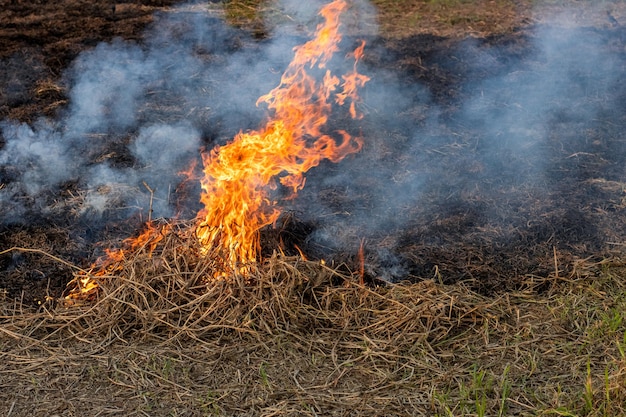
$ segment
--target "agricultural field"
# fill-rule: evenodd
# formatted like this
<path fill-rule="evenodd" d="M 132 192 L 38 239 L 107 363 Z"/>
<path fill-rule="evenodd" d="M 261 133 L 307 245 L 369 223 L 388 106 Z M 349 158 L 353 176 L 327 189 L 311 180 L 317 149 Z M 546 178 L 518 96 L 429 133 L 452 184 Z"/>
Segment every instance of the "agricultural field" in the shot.
<path fill-rule="evenodd" d="M 626 86 L 626 2 L 615 0 L 347 0 L 299 2 L 266 0 L 96 2 L 84 0 L 52 2 L 0 1 L 0 416 L 626 416 Z"/>

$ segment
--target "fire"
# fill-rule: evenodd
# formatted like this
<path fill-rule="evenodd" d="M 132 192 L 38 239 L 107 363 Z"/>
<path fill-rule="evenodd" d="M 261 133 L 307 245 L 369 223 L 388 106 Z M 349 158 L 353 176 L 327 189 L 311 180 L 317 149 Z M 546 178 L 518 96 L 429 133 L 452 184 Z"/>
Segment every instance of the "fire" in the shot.
<path fill-rule="evenodd" d="M 345 0 L 336 0 L 321 9 L 320 14 L 324 20 L 318 26 L 313 39 L 295 49 L 294 58 L 282 76 L 279 86 L 257 100 L 257 105 L 265 102 L 272 115 L 260 129 L 248 132 L 241 132 L 230 142 L 202 156 L 204 162 L 201 201 L 205 207 L 197 215 L 196 235 L 204 249 L 218 248 L 227 265 L 236 269 L 256 260 L 260 249 L 259 238 L 260 229 L 275 222 L 281 213 L 277 203 L 269 195 L 269 191 L 277 188 L 279 183 L 295 194 L 305 183 L 304 173 L 325 159 L 336 162 L 348 155 L 359 151 L 362 145 L 360 139 L 351 137 L 346 131 L 338 131 L 338 141 L 322 131 L 329 117 L 334 102 L 340 105 L 350 102 L 350 113 L 354 118 L 359 117 L 354 104 L 358 101 L 357 90 L 370 79 L 356 71 L 356 62 L 363 56 L 363 42 L 352 55 L 355 60 L 353 71 L 340 79 L 325 67 L 338 48 L 341 39 L 339 17 L 348 6 Z M 318 80 L 307 72 L 307 68 L 321 71 L 325 74 Z"/>
<path fill-rule="evenodd" d="M 126 259 L 127 254 L 134 253 L 142 248 L 151 254 L 156 249 L 159 242 L 170 232 L 171 228 L 170 224 L 159 225 L 150 221 L 146 223 L 144 231 L 138 237 L 124 239 L 122 243 L 122 248 L 110 249 L 105 250 L 106 255 L 100 258 L 91 265 L 89 272 L 79 274 L 67 285 L 72 289 L 66 298 L 68 299 L 87 298 L 92 294 L 96 292 L 99 286 L 97 282 L 98 278 L 113 274 L 123 268 L 122 264 Z"/>
<path fill-rule="evenodd" d="M 345 131 L 339 131 L 333 136 L 323 132 L 334 104 L 342 106 L 349 102 L 349 113 L 354 118 L 360 117 L 356 109 L 358 99 L 357 90 L 370 79 L 357 72 L 357 64 L 363 54 L 364 42 L 350 55 L 354 60 L 352 71 L 339 78 L 326 68 L 329 61 L 339 49 L 340 35 L 340 16 L 348 7 L 346 0 L 336 0 L 322 8 L 320 14 L 323 20 L 317 27 L 313 39 L 294 49 L 294 58 L 282 76 L 279 86 L 257 100 L 257 104 L 266 103 L 271 115 L 258 130 L 240 133 L 230 142 L 202 155 L 203 175 L 200 180 L 202 190 L 200 200 L 205 207 L 197 214 L 194 233 L 200 243 L 202 254 L 219 253 L 223 267 L 215 276 L 225 276 L 231 271 L 245 271 L 245 266 L 257 260 L 260 247 L 260 230 L 276 221 L 281 212 L 277 202 L 269 194 L 281 185 L 295 195 L 305 184 L 304 173 L 325 159 L 336 162 L 361 149 L 362 142 Z M 123 243 L 123 249 L 108 250 L 107 256 L 93 264 L 90 272 L 78 275 L 69 285 L 73 287 L 67 299 L 87 297 L 98 289 L 97 279 L 119 271 L 128 254 L 144 247 L 151 255 L 159 243 L 171 230 L 167 227 L 148 222 L 146 230 L 139 237 L 126 239 Z M 192 179 L 194 166 L 180 174 Z M 308 73 L 307 69 L 323 75 L 315 76 Z"/>

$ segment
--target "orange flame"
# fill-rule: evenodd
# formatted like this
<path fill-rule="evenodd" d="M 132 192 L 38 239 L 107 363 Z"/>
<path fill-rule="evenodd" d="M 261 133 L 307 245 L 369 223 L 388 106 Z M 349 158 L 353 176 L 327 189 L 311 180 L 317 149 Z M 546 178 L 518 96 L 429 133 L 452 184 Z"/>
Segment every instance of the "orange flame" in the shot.
<path fill-rule="evenodd" d="M 257 104 L 265 103 L 273 114 L 259 130 L 239 133 L 232 141 L 203 155 L 204 176 L 201 180 L 203 209 L 198 213 L 195 233 L 204 249 L 217 248 L 228 265 L 236 269 L 256 260 L 260 247 L 258 230 L 277 221 L 280 210 L 267 193 L 278 186 L 276 179 L 295 194 L 305 183 L 304 173 L 325 159 L 336 163 L 348 155 L 359 151 L 362 145 L 360 139 L 351 137 L 346 131 L 338 131 L 339 141 L 321 131 L 331 112 L 333 95 L 337 104 L 342 105 L 349 99 L 351 117 L 358 117 L 355 107 L 357 88 L 362 86 L 370 79 L 356 71 L 356 62 L 363 55 L 364 42 L 354 51 L 355 67 L 351 73 L 343 76 L 343 83 L 325 67 L 338 48 L 341 38 L 339 16 L 348 6 L 345 0 L 336 0 L 321 9 L 320 14 L 324 19 L 318 26 L 313 39 L 295 49 L 295 57 L 282 76 L 279 86 L 257 100 Z M 326 70 L 321 82 L 306 72 L 306 67 Z"/>
<path fill-rule="evenodd" d="M 345 0 L 336 0 L 321 9 L 320 14 L 324 20 L 318 25 L 313 40 L 295 48 L 295 57 L 282 76 L 280 84 L 270 92 L 258 99 L 257 104 L 266 103 L 272 115 L 259 130 L 239 134 L 229 143 L 202 155 L 204 176 L 200 180 L 202 191 L 200 200 L 204 207 L 198 214 L 194 232 L 206 254 L 213 248 L 219 250 L 224 269 L 243 270 L 246 264 L 256 261 L 260 247 L 259 238 L 260 229 L 275 222 L 281 213 L 277 203 L 269 197 L 269 190 L 278 188 L 278 183 L 291 190 L 293 197 L 305 184 L 304 173 L 325 159 L 336 162 L 361 149 L 362 142 L 345 131 L 337 131 L 338 140 L 322 132 L 331 112 L 333 102 L 342 106 L 349 101 L 349 113 L 354 118 L 360 118 L 355 106 L 359 99 L 356 91 L 368 81 L 368 77 L 357 72 L 357 63 L 363 57 L 364 42 L 350 55 L 355 61 L 351 72 L 342 76 L 342 81 L 325 67 L 338 48 L 341 38 L 339 16 L 348 6 Z M 97 279 L 120 271 L 128 253 L 133 253 L 143 248 L 151 255 L 157 245 L 171 230 L 170 225 L 160 226 L 148 221 L 145 231 L 137 237 L 124 240 L 121 249 L 106 250 L 106 256 L 93 263 L 90 271 L 79 275 L 67 285 L 72 288 L 66 300 L 87 298 L 98 290 Z M 325 73 L 320 81 L 306 72 L 306 68 L 316 68 Z M 194 166 L 181 174 L 189 179 L 193 177 Z"/>
<path fill-rule="evenodd" d="M 96 292 L 99 287 L 97 279 L 114 273 L 122 269 L 122 264 L 126 259 L 126 253 L 134 253 L 143 248 L 151 255 L 157 247 L 158 243 L 170 232 L 171 226 L 167 224 L 159 226 L 152 222 L 147 222 L 144 231 L 138 236 L 134 238 L 127 238 L 122 241 L 122 248 L 109 249 L 105 249 L 105 255 L 91 265 L 89 272 L 80 274 L 69 283 L 67 287 L 73 287 L 66 298 L 67 299 L 87 298 L 91 295 Z"/>

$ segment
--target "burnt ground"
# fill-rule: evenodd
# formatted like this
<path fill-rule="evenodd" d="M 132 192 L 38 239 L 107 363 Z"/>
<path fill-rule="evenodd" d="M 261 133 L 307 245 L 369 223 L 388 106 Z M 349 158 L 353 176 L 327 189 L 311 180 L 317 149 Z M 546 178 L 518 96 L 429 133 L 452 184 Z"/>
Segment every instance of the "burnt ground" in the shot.
<path fill-rule="evenodd" d="M 539 45 L 546 27 L 528 24 L 502 34 L 473 39 L 422 34 L 399 38 L 369 37 L 364 71 L 374 79 L 364 90 L 364 120 L 355 122 L 339 117 L 330 124 L 360 133 L 366 144 L 362 153 L 336 165 L 325 163 L 308 174 L 307 186 L 297 199 L 287 204 L 282 240 L 288 253 L 297 244 L 309 257 L 322 258 L 355 270 L 359 268 L 358 251 L 363 245 L 367 277 L 392 281 L 436 278 L 448 283 L 468 279 L 477 290 L 487 293 L 514 290 L 533 277 L 574 273 L 579 262 L 621 256 L 626 229 L 624 111 L 626 88 L 619 81 L 626 64 L 626 31 L 618 24 L 577 28 L 555 45 L 558 52 L 572 52 L 553 61 Z M 143 43 L 143 31 L 153 20 L 154 13 L 175 2 L 160 1 L 117 4 L 67 0 L 59 3 L 4 1 L 0 10 L 0 119 L 34 123 L 42 116 L 55 119 L 69 107 L 68 80 L 64 73 L 78 55 L 116 37 Z M 81 192 L 80 177 L 60 184 L 59 189 L 41 191 L 49 205 L 65 206 L 65 210 L 26 210 L 18 221 L 3 206 L 4 218 L 11 217 L 0 229 L 0 251 L 14 247 L 29 248 L 36 252 L 11 251 L 0 256 L 0 287 L 13 297 L 34 303 L 48 295 L 59 296 L 72 276 L 71 268 L 43 253 L 86 267 L 105 246 L 135 232 L 146 218 L 145 213 L 111 209 L 97 219 L 71 207 Z M 137 125 L 111 133 L 111 138 L 90 156 L 95 161 L 107 154 L 112 165 L 130 168 L 136 163 L 126 149 L 136 138 Z M 249 126 L 224 127 L 210 114 L 193 114 L 207 146 L 217 137 Z M 163 102 L 141 117 L 182 119 L 190 114 L 176 107 L 174 98 L 164 95 Z M 254 47 L 259 34 L 234 29 L 228 39 L 245 39 L 228 44 L 227 52 Z M 21 168 L 8 163 L 0 168 L 0 193 L 10 187 Z M 177 197 L 190 215 L 194 209 L 196 188 L 190 186 Z M 197 51 L 202 60 L 219 60 L 212 51 Z M 526 88 L 550 92 L 549 98 L 527 93 Z M 267 232 L 266 244 L 277 241 Z"/>
<path fill-rule="evenodd" d="M 384 106 L 395 107 L 393 94 L 365 118 L 366 157 L 347 163 L 354 179 L 336 181 L 342 189 L 318 189 L 329 200 L 327 205 L 349 231 L 331 225 L 321 241 L 334 248 L 332 240 L 345 233 L 354 254 L 365 237 L 366 267 L 372 275 L 392 281 L 409 277 L 434 278 L 448 283 L 466 279 L 481 292 L 517 290 L 522 282 L 550 275 L 567 276 L 582 264 L 621 256 L 626 223 L 624 216 L 624 96 L 623 81 L 626 33 L 621 26 L 612 28 L 582 27 L 570 31 L 565 41 L 554 40 L 569 30 L 541 26 L 523 27 L 511 33 L 472 40 L 460 40 L 421 35 L 394 42 L 380 41 L 385 53 L 372 52 L 369 64 L 381 73 L 386 68 L 399 75 L 399 91 L 411 91 L 412 104 L 402 105 L 389 120 L 389 111 L 378 114 Z M 544 55 L 546 42 L 559 51 L 552 59 Z M 426 86 L 426 94 L 415 84 Z"/>

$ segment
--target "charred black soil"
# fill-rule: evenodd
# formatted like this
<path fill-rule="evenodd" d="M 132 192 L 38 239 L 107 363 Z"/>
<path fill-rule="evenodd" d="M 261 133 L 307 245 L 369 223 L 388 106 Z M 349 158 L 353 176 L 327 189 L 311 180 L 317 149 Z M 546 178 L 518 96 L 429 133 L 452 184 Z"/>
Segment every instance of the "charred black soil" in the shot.
<path fill-rule="evenodd" d="M 552 104 L 534 114 L 531 101 L 517 99 L 524 86 L 536 86 L 535 80 L 555 73 L 539 49 L 537 33 L 551 29 L 527 25 L 507 34 L 477 39 L 416 35 L 399 39 L 369 38 L 364 65 L 373 82 L 364 90 L 365 103 L 388 81 L 403 93 L 402 104 L 388 103 L 395 113 L 384 113 L 384 103 L 364 109 L 365 117 L 361 121 L 332 120 L 333 126 L 359 131 L 365 142 L 363 152 L 337 165 L 326 163 L 310 172 L 304 191 L 286 207 L 289 213 L 279 232 L 264 232 L 265 254 L 282 244 L 287 254 L 297 254 L 296 246 L 309 256 L 357 270 L 363 266 L 368 279 L 388 281 L 434 279 L 449 283 L 463 280 L 484 294 L 519 289 L 527 280 L 552 274 L 571 274 L 580 260 L 609 258 L 622 253 L 626 227 L 624 117 L 626 86 L 616 81 L 607 89 L 583 70 L 567 75 L 563 92 L 580 90 L 580 94 L 549 97 Z M 13 2 L 2 5 L 0 35 L 0 119 L 32 123 L 43 116 L 54 118 L 68 107 L 68 81 L 63 74 L 80 52 L 117 37 L 142 43 L 142 32 L 157 11 L 175 2 L 167 1 L 120 4 L 73 1 L 57 2 Z M 134 233 L 146 219 L 146 212 L 110 208 L 100 218 L 73 208 L 81 192 L 78 178 L 57 190 L 48 190 L 47 204 L 65 207 L 57 212 L 33 207 L 0 227 L 0 250 L 16 247 L 34 249 L 42 252 L 9 252 L 0 256 L 0 284 L 11 296 L 31 303 L 61 295 L 72 273 L 42 251 L 86 268 L 106 246 Z M 626 64 L 626 32 L 621 26 L 576 28 L 576 39 L 592 39 L 587 43 L 563 41 L 558 48 L 576 50 L 572 56 L 612 56 L 610 77 L 621 78 Z M 105 157 L 118 166 L 132 168 L 136 162 L 127 150 L 136 132 L 131 128 L 93 153 L 93 161 Z M 186 115 L 171 96 L 144 113 L 144 118 L 183 120 Z M 225 131 L 210 114 L 194 114 L 208 146 Z M 193 211 L 198 187 L 188 185 L 177 190 L 176 199 L 189 217 Z M 0 192 L 14 181 L 19 166 L 0 165 Z M 227 50 L 254 49 L 259 34 L 237 33 L 247 41 L 233 42 Z M 197 51 L 202 60 L 220 60 L 212 51 Z M 477 99 L 483 89 L 490 98 L 486 103 Z M 531 113 L 527 126 L 516 122 Z M 363 248 L 364 264 L 360 266 L 358 251 Z M 468 106 L 480 106 L 479 112 L 468 112 Z M 517 121 L 509 126 L 502 124 L 511 118 Z M 233 132 L 249 126 L 231 126 Z M 582 110 L 593 107 L 592 117 Z"/>
<path fill-rule="evenodd" d="M 599 261 L 622 253 L 624 229 L 623 183 L 625 150 L 622 132 L 624 128 L 623 89 L 620 83 L 601 93 L 614 76 L 621 78 L 624 65 L 624 29 L 570 28 L 571 38 L 558 43 L 559 53 L 551 58 L 545 56 L 545 33 L 563 29 L 529 25 L 513 33 L 480 39 L 451 39 L 422 35 L 391 42 L 373 40 L 367 60 L 373 71 L 372 76 L 399 75 L 400 91 L 410 91 L 415 100 L 389 119 L 377 117 L 382 108 L 374 108 L 363 122 L 366 147 L 356 163 L 348 162 L 348 174 L 337 181 L 338 189 L 320 189 L 313 191 L 326 196 L 325 212 L 319 217 L 336 216 L 343 228 L 329 225 L 325 242 L 331 247 L 339 235 L 352 242 L 352 254 L 362 245 L 358 236 L 365 236 L 366 269 L 373 276 L 388 280 L 433 278 L 448 283 L 466 279 L 477 290 L 488 293 L 519 289 L 524 282 L 552 274 L 567 276 L 584 260 Z M 580 63 L 596 57 L 599 50 L 611 57 L 611 68 Z M 543 79 L 562 87 L 549 88 Z M 364 217 L 371 219 L 363 232 Z M 318 173 L 312 172 L 312 185 Z"/>

